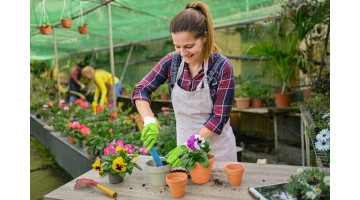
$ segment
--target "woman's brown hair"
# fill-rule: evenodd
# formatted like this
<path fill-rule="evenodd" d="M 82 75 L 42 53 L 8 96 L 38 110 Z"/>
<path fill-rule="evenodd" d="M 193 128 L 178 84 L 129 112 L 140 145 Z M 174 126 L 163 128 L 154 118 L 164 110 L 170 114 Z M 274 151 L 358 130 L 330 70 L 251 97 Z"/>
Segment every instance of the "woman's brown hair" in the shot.
<path fill-rule="evenodd" d="M 212 23 L 212 19 L 207 5 L 202 2 L 189 2 L 182 11 L 177 14 L 171 21 L 169 29 L 171 33 L 186 32 L 190 32 L 194 34 L 195 38 L 203 37 L 207 36 L 207 39 L 204 45 L 204 59 L 210 58 L 211 51 L 217 52 L 219 50 L 215 42 L 214 35 L 214 31 Z"/>

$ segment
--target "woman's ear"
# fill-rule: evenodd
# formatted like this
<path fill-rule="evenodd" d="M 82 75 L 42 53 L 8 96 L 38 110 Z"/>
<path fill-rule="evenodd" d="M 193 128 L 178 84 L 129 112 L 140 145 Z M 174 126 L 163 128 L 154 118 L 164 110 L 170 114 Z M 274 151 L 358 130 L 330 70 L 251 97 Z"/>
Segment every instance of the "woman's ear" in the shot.
<path fill-rule="evenodd" d="M 203 38 L 202 38 L 204 43 L 205 43 L 207 39 L 207 35 L 209 35 L 207 33 L 209 32 L 205 31 L 204 34 Z"/>

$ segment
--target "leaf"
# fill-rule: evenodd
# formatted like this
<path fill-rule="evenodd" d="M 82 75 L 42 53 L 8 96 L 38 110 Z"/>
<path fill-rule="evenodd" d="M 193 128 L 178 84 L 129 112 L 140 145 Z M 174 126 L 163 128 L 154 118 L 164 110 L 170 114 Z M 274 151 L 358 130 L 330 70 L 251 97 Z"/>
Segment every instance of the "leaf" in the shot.
<path fill-rule="evenodd" d="M 137 163 L 133 163 L 133 164 L 137 169 L 142 170 L 142 169 Z"/>

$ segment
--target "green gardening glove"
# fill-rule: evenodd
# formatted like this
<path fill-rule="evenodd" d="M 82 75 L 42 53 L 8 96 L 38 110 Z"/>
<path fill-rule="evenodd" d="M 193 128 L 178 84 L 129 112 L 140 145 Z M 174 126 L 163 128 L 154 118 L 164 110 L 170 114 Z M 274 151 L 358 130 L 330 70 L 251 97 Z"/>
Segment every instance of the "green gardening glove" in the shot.
<path fill-rule="evenodd" d="M 153 148 L 154 145 L 159 134 L 158 125 L 155 123 L 150 123 L 146 125 L 145 124 L 140 140 L 144 142 L 143 145 L 147 147 L 146 150 L 149 151 Z"/>
<path fill-rule="evenodd" d="M 167 163 L 171 164 L 172 166 L 172 168 L 179 167 L 181 164 L 181 157 L 184 152 L 183 146 L 187 148 L 187 146 L 185 145 L 180 145 L 176 147 L 172 150 L 165 156 L 167 159 Z M 180 155 L 180 159 L 179 157 Z"/>

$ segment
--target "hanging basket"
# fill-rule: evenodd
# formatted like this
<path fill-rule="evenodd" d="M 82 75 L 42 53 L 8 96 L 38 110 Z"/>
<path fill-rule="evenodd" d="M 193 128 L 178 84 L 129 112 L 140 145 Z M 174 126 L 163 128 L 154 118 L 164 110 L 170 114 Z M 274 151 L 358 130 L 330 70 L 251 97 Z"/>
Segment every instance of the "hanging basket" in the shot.
<path fill-rule="evenodd" d="M 78 32 L 81 34 L 87 34 L 88 32 L 88 27 L 87 26 L 83 27 L 84 26 L 78 26 Z"/>
<path fill-rule="evenodd" d="M 49 35 L 51 32 L 51 26 L 40 26 L 40 30 L 41 34 Z"/>
<path fill-rule="evenodd" d="M 63 28 L 70 28 L 71 26 L 72 20 L 70 19 L 62 19 L 61 22 Z"/>

